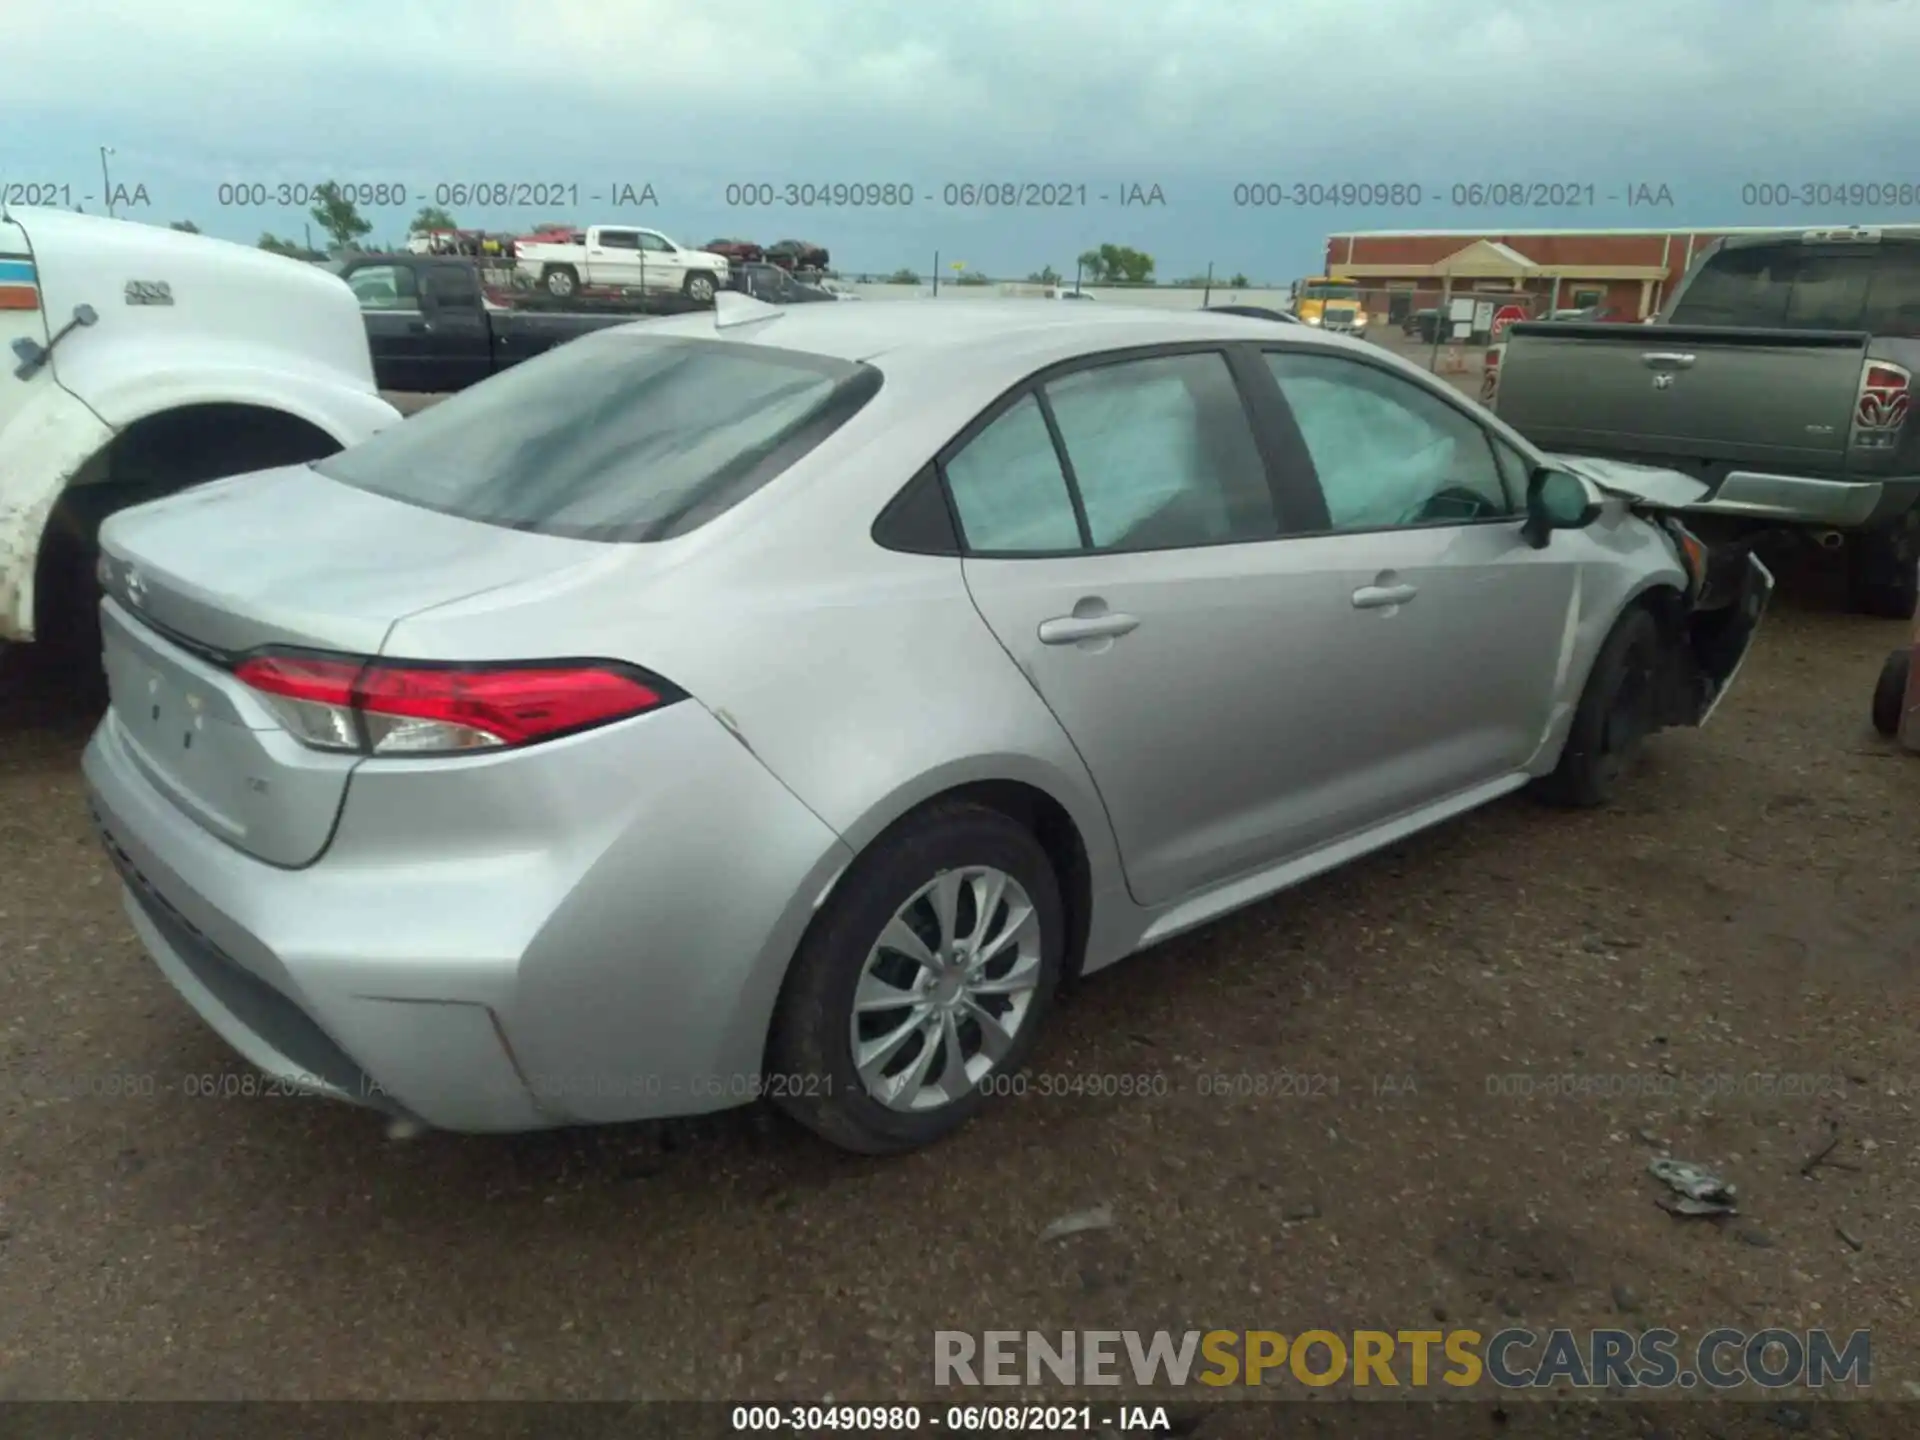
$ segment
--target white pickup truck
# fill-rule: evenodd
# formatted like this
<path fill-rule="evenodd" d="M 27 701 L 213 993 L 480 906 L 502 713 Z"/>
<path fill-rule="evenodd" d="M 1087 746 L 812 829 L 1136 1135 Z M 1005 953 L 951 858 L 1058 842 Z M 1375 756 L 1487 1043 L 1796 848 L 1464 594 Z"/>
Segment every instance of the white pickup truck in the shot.
<path fill-rule="evenodd" d="M 376 391 L 361 308 L 346 283 L 322 268 L 236 244 L 138 223 L 43 209 L 0 210 L 0 645 L 32 641 L 98 668 L 95 533 L 107 513 L 209 480 L 314 459 L 357 442 L 401 417 Z M 299 545 L 301 537 L 261 535 L 258 543 Z"/>
<path fill-rule="evenodd" d="M 681 293 L 705 305 L 729 282 L 729 264 L 724 256 L 684 247 L 659 231 L 625 226 L 592 226 L 572 237 L 537 238 L 515 243 L 516 270 L 557 298 L 571 297 L 583 287 L 610 287 L 657 293 Z"/>

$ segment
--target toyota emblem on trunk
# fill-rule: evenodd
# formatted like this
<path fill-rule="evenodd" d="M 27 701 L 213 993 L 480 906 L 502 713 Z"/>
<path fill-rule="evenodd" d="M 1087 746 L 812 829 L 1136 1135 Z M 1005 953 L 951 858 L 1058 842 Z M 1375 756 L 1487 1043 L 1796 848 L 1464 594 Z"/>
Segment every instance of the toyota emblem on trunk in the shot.
<path fill-rule="evenodd" d="M 1674 378 L 1671 373 L 1663 373 L 1653 376 L 1653 387 L 1657 390 L 1664 390 L 1672 388 Z"/>

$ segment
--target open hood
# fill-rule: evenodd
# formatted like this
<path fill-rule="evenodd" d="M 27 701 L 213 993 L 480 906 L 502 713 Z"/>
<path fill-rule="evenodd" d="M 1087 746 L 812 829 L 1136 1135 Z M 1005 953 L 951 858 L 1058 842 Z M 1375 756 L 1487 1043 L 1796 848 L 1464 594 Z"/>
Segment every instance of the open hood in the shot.
<path fill-rule="evenodd" d="M 1676 470 L 1592 457 L 1550 453 L 1546 456 L 1554 465 L 1579 475 L 1604 490 L 1663 509 L 1684 510 L 1696 505 L 1711 493 L 1710 487 Z"/>

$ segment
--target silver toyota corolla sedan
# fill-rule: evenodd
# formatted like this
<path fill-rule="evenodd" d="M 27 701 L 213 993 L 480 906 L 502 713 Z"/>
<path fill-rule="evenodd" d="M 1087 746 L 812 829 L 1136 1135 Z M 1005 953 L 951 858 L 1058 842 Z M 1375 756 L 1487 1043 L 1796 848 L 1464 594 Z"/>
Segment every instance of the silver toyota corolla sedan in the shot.
<path fill-rule="evenodd" d="M 130 920 L 167 979 L 240 1054 L 285 1083 L 453 1131 L 500 1131 L 709 1111 L 767 1096 L 838 1145 L 882 1153 L 928 1143 L 970 1118 L 1031 1054 L 1058 985 L 1527 784 L 1575 805 L 1603 802 L 1648 732 L 1704 721 L 1745 655 L 1773 582 L 1756 560 L 1700 546 L 1674 516 L 1701 488 L 1675 473 L 1544 456 L 1457 392 L 1373 346 L 1239 316 L 1003 301 L 774 308 L 726 294 L 715 312 L 625 326 L 570 343 L 329 459 L 214 483 L 114 516 L 101 533 L 105 661 L 113 700 L 84 761 L 97 828 L 125 879 Z"/>

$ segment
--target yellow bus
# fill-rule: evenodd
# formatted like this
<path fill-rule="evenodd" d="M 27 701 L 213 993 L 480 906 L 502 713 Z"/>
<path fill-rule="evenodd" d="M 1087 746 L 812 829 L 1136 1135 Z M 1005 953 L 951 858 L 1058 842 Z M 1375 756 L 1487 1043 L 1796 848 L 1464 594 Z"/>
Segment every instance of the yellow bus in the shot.
<path fill-rule="evenodd" d="M 1359 285 L 1353 280 L 1336 276 L 1317 276 L 1295 281 L 1291 287 L 1294 315 L 1304 323 L 1340 333 L 1364 333 L 1367 322 Z"/>

